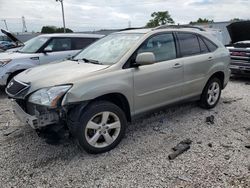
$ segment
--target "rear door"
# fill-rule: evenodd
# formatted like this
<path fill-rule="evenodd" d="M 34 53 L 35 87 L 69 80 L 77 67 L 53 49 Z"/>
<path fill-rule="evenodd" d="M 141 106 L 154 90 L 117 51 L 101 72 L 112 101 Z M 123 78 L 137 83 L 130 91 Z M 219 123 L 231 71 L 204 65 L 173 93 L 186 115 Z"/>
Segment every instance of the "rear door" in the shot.
<path fill-rule="evenodd" d="M 72 49 L 75 50 L 81 50 L 85 48 L 91 44 L 92 43 L 96 41 L 97 40 L 99 39 L 97 38 L 72 38 Z"/>
<path fill-rule="evenodd" d="M 202 37 L 193 33 L 183 32 L 178 32 L 177 35 L 178 40 L 180 49 L 181 60 L 182 60 L 184 67 L 184 83 L 183 94 L 185 98 L 191 97 L 194 96 L 201 94 L 202 91 L 204 87 L 206 80 L 206 76 L 210 68 L 213 64 L 214 62 L 213 58 L 213 53 L 210 52 Z"/>
<path fill-rule="evenodd" d="M 183 71 L 183 66 L 181 62 L 177 58 L 176 60 L 177 55 L 175 41 L 174 37 L 172 33 L 161 33 L 153 36 L 144 42 L 138 50 L 137 54 L 144 52 L 153 52 L 156 58 L 156 63 L 149 65 L 141 66 L 137 68 L 134 68 L 133 74 L 134 76 L 134 103 L 135 113 L 138 114 L 148 110 L 156 108 L 178 100 L 182 97 Z"/>

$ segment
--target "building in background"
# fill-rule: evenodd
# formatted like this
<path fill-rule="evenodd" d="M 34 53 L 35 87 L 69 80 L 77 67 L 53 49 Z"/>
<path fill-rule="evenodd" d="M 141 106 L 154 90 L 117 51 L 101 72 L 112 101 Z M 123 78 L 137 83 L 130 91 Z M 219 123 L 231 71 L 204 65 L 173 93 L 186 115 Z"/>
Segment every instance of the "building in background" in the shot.
<path fill-rule="evenodd" d="M 227 29 L 227 26 L 233 22 L 228 21 L 226 22 L 218 22 L 203 24 L 195 24 L 195 26 L 198 26 L 203 28 L 207 30 L 212 32 L 212 34 L 216 35 L 217 38 L 225 45 L 230 44 L 231 40 L 230 36 Z"/>

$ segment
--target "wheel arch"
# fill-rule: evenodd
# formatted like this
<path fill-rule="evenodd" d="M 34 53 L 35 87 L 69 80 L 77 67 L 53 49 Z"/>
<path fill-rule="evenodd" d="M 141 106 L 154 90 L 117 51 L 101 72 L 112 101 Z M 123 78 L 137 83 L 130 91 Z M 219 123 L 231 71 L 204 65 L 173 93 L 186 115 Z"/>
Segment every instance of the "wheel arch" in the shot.
<path fill-rule="evenodd" d="M 12 78 L 18 74 L 26 70 L 27 69 L 18 69 L 20 70 L 16 70 L 10 73 L 7 79 L 6 86 Z"/>
<path fill-rule="evenodd" d="M 127 99 L 123 94 L 119 93 L 108 93 L 110 94 L 105 94 L 97 97 L 93 99 L 86 101 L 76 106 L 78 107 L 74 108 L 74 106 L 70 111 L 74 114 L 79 117 L 83 110 L 85 110 L 87 106 L 91 104 L 92 102 L 97 101 L 108 101 L 116 105 L 121 108 L 124 112 L 127 119 L 127 121 L 131 122 L 131 112 L 129 103 Z"/>
<path fill-rule="evenodd" d="M 217 78 L 220 80 L 222 85 L 221 85 L 224 90 L 224 84 L 225 76 L 224 72 L 220 71 L 216 71 L 218 72 L 213 73 L 208 80 L 207 83 L 208 83 L 210 79 L 211 81 L 211 79 L 216 77 Z"/>

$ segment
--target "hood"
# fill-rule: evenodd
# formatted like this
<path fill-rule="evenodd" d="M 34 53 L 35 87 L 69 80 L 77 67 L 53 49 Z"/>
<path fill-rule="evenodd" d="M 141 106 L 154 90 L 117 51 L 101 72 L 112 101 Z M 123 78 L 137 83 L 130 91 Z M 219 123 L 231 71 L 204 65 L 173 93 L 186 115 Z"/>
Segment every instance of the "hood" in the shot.
<path fill-rule="evenodd" d="M 8 31 L 1 29 L 1 32 L 4 34 L 12 41 L 18 46 L 24 46 L 24 43 L 22 42 L 18 39 L 12 34 Z"/>
<path fill-rule="evenodd" d="M 31 54 L 27 53 L 21 53 L 13 51 L 14 52 L 10 51 L 6 51 L 2 53 L 0 53 L 0 60 L 5 59 L 13 59 L 11 60 L 18 59 L 22 59 L 34 57 L 37 57 L 38 55 L 34 53 L 29 53 Z"/>
<path fill-rule="evenodd" d="M 52 63 L 45 65 L 44 65 L 29 69 L 16 76 L 16 80 L 26 83 L 31 83 L 31 90 L 34 90 L 46 87 L 51 87 L 51 86 L 67 84 L 74 83 L 92 75 L 93 74 L 110 66 L 106 65 L 100 65 L 81 62 L 71 61 L 66 61 L 57 63 Z"/>
<path fill-rule="evenodd" d="M 231 38 L 232 41 L 230 42 L 235 43 L 241 41 L 243 41 L 250 40 L 250 21 L 239 21 L 241 22 L 237 22 L 231 23 L 231 24 L 227 26 L 227 29 Z"/>

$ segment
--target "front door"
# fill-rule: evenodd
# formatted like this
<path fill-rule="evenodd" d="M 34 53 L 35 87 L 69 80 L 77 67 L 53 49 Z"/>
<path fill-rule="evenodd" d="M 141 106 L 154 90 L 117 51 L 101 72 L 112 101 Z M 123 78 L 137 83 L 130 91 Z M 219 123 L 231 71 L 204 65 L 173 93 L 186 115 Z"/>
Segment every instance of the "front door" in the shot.
<path fill-rule="evenodd" d="M 71 57 L 77 53 L 79 51 L 77 50 L 72 50 L 72 42 L 71 38 L 53 38 L 44 49 L 44 51 L 48 51 L 45 53 L 41 53 L 40 56 L 40 64 L 44 64 L 49 63 L 55 61 L 66 59 Z"/>
<path fill-rule="evenodd" d="M 137 54 L 144 52 L 150 52 L 154 53 L 156 59 L 156 63 L 149 65 L 141 66 L 137 68 L 134 68 L 133 74 L 134 76 L 134 102 L 135 114 L 141 113 L 173 102 L 178 100 L 182 98 L 183 75 L 183 64 L 175 57 L 177 57 L 175 41 L 172 33 L 165 33 L 156 35 L 148 39 L 138 50 Z"/>

